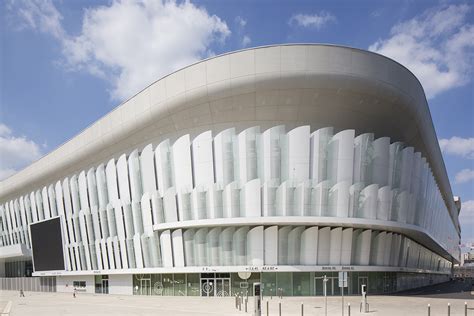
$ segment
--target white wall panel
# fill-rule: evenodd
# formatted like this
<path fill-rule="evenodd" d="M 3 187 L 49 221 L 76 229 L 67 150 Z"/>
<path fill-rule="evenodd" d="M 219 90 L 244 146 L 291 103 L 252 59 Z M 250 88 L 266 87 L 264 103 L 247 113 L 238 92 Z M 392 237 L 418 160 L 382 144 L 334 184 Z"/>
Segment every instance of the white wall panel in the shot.
<path fill-rule="evenodd" d="M 144 232 L 148 235 L 152 234 L 153 232 L 153 225 L 152 206 L 150 197 L 150 193 L 148 191 L 143 194 L 141 201 L 141 209 L 143 221 Z"/>
<path fill-rule="evenodd" d="M 97 196 L 98 200 L 99 209 L 105 209 L 109 201 L 108 195 L 107 180 L 105 170 L 105 168 L 103 164 L 101 164 L 97 167 L 96 172 L 96 179 L 98 198 Z"/>
<path fill-rule="evenodd" d="M 142 255 L 142 248 L 141 237 L 139 233 L 136 233 L 133 237 L 133 245 L 135 264 L 136 268 L 143 268 L 146 266 L 143 259 L 144 255 L 143 253 Z M 132 247 L 129 247 L 129 251 L 130 249 Z"/>
<path fill-rule="evenodd" d="M 221 264 L 221 250 L 219 237 L 221 232 L 221 228 L 219 227 L 215 227 L 211 229 L 209 229 L 207 236 L 207 243 L 208 249 L 207 253 L 208 257 L 208 264 L 212 266 L 220 266 Z"/>
<path fill-rule="evenodd" d="M 237 140 L 238 155 L 237 155 L 234 166 L 235 166 L 235 171 L 238 171 L 238 179 L 243 184 L 258 177 L 258 146 L 260 134 L 260 130 L 259 127 L 251 127 L 239 133 Z"/>
<path fill-rule="evenodd" d="M 88 195 L 86 174 L 83 170 L 79 175 L 78 180 L 79 192 L 80 206 L 80 210 L 84 209 L 88 209 L 90 208 Z"/>
<path fill-rule="evenodd" d="M 162 252 L 163 267 L 173 267 L 173 256 L 172 247 L 171 234 L 170 230 L 166 230 L 161 233 L 160 238 L 161 254 Z"/>
<path fill-rule="evenodd" d="M 233 236 L 235 231 L 235 227 L 229 227 L 222 229 L 220 236 L 221 257 L 221 261 L 223 265 L 230 266 L 228 265 L 233 265 L 234 247 L 233 240 Z"/>
<path fill-rule="evenodd" d="M 41 192 L 38 189 L 35 193 L 35 198 L 38 215 L 38 220 L 43 220 L 46 218 L 44 213 L 44 209 Z"/>
<path fill-rule="evenodd" d="M 329 216 L 338 217 L 348 217 L 349 208 L 350 200 L 350 184 L 347 180 L 336 184 L 329 190 L 328 201 Z"/>
<path fill-rule="evenodd" d="M 164 212 L 163 199 L 160 195 L 159 191 L 155 191 L 152 195 L 151 201 L 152 205 L 152 210 L 153 222 L 154 224 L 163 223 L 165 222 L 165 216 Z"/>
<path fill-rule="evenodd" d="M 229 218 L 240 217 L 240 190 L 238 186 L 237 182 L 232 182 L 225 186 L 223 193 L 223 209 L 224 217 Z"/>
<path fill-rule="evenodd" d="M 353 182 L 356 183 L 361 182 L 365 184 L 369 184 L 372 183 L 372 166 L 373 144 L 374 135 L 371 133 L 366 133 L 357 136 L 354 140 L 354 159 Z"/>
<path fill-rule="evenodd" d="M 157 190 L 155 175 L 155 168 L 154 153 L 152 144 L 149 144 L 143 149 L 140 155 L 140 164 L 141 176 L 143 192 L 148 193 L 151 197 L 151 194 Z"/>
<path fill-rule="evenodd" d="M 165 193 L 163 199 L 163 204 L 165 219 L 166 222 L 174 222 L 178 221 L 178 215 L 176 203 L 176 193 L 174 189 L 175 188 L 169 188 Z"/>
<path fill-rule="evenodd" d="M 207 187 L 214 183 L 214 174 L 213 151 L 213 140 L 211 131 L 207 131 L 197 136 L 192 142 L 192 168 L 195 184 L 196 187 L 203 186 Z"/>
<path fill-rule="evenodd" d="M 264 259 L 265 265 L 277 265 L 278 263 L 278 226 L 273 226 L 265 228 L 264 233 L 264 245 L 265 249 L 264 254 Z"/>
<path fill-rule="evenodd" d="M 155 150 L 155 159 L 156 175 L 158 187 L 161 196 L 166 192 L 167 188 L 168 189 L 174 185 L 174 181 L 173 177 L 171 151 L 170 140 L 166 139 L 157 146 Z"/>
<path fill-rule="evenodd" d="M 262 181 L 266 181 L 273 180 L 280 181 L 281 175 L 281 149 L 280 140 L 283 135 L 285 135 L 285 125 L 280 125 L 268 129 L 261 134 L 260 143 L 261 141 L 260 147 L 258 143 L 257 146 L 261 148 L 261 152 L 259 154 L 259 161 L 258 165 L 259 175 Z"/>
<path fill-rule="evenodd" d="M 41 196 L 43 204 L 43 206 L 44 218 L 47 219 L 51 218 L 51 213 L 49 200 L 47 187 L 43 187 L 42 191 L 41 192 Z"/>
<path fill-rule="evenodd" d="M 349 265 L 351 264 L 352 252 L 353 230 L 352 228 L 344 228 L 342 232 L 342 237 L 341 256 L 341 260 L 340 264 L 343 265 Z"/>
<path fill-rule="evenodd" d="M 370 219 L 376 219 L 377 217 L 378 192 L 379 192 L 378 184 L 371 184 L 362 190 L 360 196 L 359 203 L 361 210 L 362 215 L 363 213 L 363 218 Z"/>
<path fill-rule="evenodd" d="M 58 216 L 58 212 L 56 202 L 56 197 L 55 190 L 53 184 L 50 184 L 48 188 L 48 196 L 50 203 L 50 212 L 52 217 L 54 217 Z"/>
<path fill-rule="evenodd" d="M 195 230 L 193 229 L 188 229 L 183 231 L 183 242 L 185 261 L 185 266 L 189 267 L 190 266 L 195 266 L 196 264 L 195 256 L 194 251 L 194 240 Z"/>
<path fill-rule="evenodd" d="M 353 182 L 353 171 L 354 149 L 354 142 L 355 130 L 344 130 L 334 135 L 328 144 L 328 178 L 333 184 L 345 181 Z"/>
<path fill-rule="evenodd" d="M 250 217 L 260 217 L 262 213 L 261 212 L 261 184 L 260 179 L 255 179 L 245 183 L 241 191 L 240 199 L 240 203 L 242 212 L 241 216 Z"/>
<path fill-rule="evenodd" d="M 313 132 L 310 137 L 310 178 L 314 180 L 319 183 L 327 179 L 327 170 L 328 148 L 328 144 L 333 135 L 333 127 L 328 127 L 319 129 Z"/>
<path fill-rule="evenodd" d="M 38 211 L 37 212 L 36 201 L 35 194 L 33 191 L 30 195 L 30 199 L 32 211 L 32 214 L 33 222 L 35 222 L 39 220 Z"/>
<path fill-rule="evenodd" d="M 372 173 L 372 177 L 373 183 L 379 184 L 379 186 L 385 186 L 389 184 L 388 179 L 388 173 L 387 171 L 389 167 L 389 155 L 390 137 L 382 137 L 373 141 L 373 150 Z"/>
<path fill-rule="evenodd" d="M 310 126 L 300 126 L 288 132 L 284 140 L 282 148 L 282 181 L 291 179 L 292 180 L 303 181 L 309 179 L 310 130 Z"/>
<path fill-rule="evenodd" d="M 131 200 L 129 177 L 127 163 L 127 158 L 125 154 L 124 154 L 119 157 L 119 158 L 117 162 L 117 176 L 119 191 L 119 196 L 121 201 L 124 202 L 130 202 Z"/>
<path fill-rule="evenodd" d="M 247 237 L 247 247 L 248 251 L 247 258 L 247 264 L 257 266 L 262 266 L 264 263 L 264 230 L 263 226 L 258 226 L 249 230 Z"/>
<path fill-rule="evenodd" d="M 175 267 L 183 267 L 185 266 L 184 255 L 182 230 L 178 229 L 172 232 L 173 261 Z"/>
<path fill-rule="evenodd" d="M 310 227 L 305 229 L 301 236 L 301 241 L 300 262 L 303 265 L 316 265 L 317 263 L 318 229 L 318 227 Z"/>
<path fill-rule="evenodd" d="M 391 218 L 392 200 L 392 194 L 391 189 L 388 185 L 383 187 L 379 188 L 378 193 L 377 214 L 377 219 L 384 220 L 390 220 Z"/>
<path fill-rule="evenodd" d="M 231 128 L 223 131 L 216 135 L 214 139 L 214 150 L 215 172 L 216 182 L 221 184 L 226 185 L 234 181 L 235 172 L 234 171 L 234 147 L 235 129 Z"/>
<path fill-rule="evenodd" d="M 322 227 L 324 228 L 319 228 L 318 235 L 318 244 L 317 242 L 318 247 L 317 264 L 320 265 L 325 265 L 329 264 L 330 260 L 330 256 L 331 236 L 331 231 L 330 227 Z"/>
<path fill-rule="evenodd" d="M 329 264 L 334 265 L 340 265 L 341 263 L 342 238 L 342 227 L 337 227 L 339 228 L 335 228 L 331 229 L 330 234 L 330 247 L 329 260 Z"/>
<path fill-rule="evenodd" d="M 134 150 L 130 154 L 128 158 L 128 168 L 130 183 L 131 201 L 140 202 L 143 192 L 142 187 L 142 183 L 140 167 L 140 162 L 138 154 L 138 150 Z"/>
<path fill-rule="evenodd" d="M 175 142 L 172 147 L 172 155 L 173 169 L 176 188 L 176 192 L 180 192 L 184 189 L 188 190 L 192 189 L 193 185 L 192 173 L 191 158 L 190 143 L 190 139 L 189 135 L 184 135 Z"/>
<path fill-rule="evenodd" d="M 295 227 L 289 232 L 288 237 L 288 264 L 293 265 L 300 265 L 301 249 L 301 237 L 304 230 L 304 227 Z"/>
<path fill-rule="evenodd" d="M 223 201 L 224 197 L 223 194 L 224 192 L 222 184 L 214 184 L 209 187 L 206 196 L 207 211 L 206 218 L 211 219 L 220 218 L 224 218 L 223 210 L 224 206 Z"/>
<path fill-rule="evenodd" d="M 247 236 L 249 229 L 248 227 L 241 227 L 237 229 L 236 229 L 233 235 L 234 253 L 234 265 L 245 265 L 247 262 Z"/>

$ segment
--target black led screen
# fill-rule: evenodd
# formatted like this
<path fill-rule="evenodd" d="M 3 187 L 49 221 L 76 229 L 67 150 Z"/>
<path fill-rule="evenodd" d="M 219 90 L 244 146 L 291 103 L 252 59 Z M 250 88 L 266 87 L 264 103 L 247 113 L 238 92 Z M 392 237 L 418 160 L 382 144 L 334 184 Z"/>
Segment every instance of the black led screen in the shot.
<path fill-rule="evenodd" d="M 34 271 L 65 270 L 64 261 L 62 239 L 60 217 L 33 224 L 30 225 L 33 255 Z"/>

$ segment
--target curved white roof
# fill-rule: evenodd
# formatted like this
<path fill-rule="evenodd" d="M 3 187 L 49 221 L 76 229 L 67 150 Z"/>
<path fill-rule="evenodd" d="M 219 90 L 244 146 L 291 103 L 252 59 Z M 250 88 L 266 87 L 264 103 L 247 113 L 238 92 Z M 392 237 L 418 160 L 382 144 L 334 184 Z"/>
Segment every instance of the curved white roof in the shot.
<path fill-rule="evenodd" d="M 202 61 L 175 72 L 155 82 L 56 149 L 16 174 L 0 182 L 0 201 L 5 201 L 62 178 L 112 157 L 117 157 L 135 147 L 167 138 L 175 138 L 186 133 L 193 135 L 208 129 L 219 131 L 229 127 L 240 129 L 255 125 L 268 127 L 283 123 L 290 127 L 309 123 L 314 128 L 330 126 L 340 129 L 352 128 L 359 132 L 375 132 L 376 137 L 387 136 L 394 140 L 402 141 L 420 151 L 428 160 L 455 224 L 459 228 L 457 211 L 423 88 L 415 76 L 403 66 L 392 60 L 374 53 L 352 48 L 318 44 L 298 44 L 254 48 L 226 54 Z"/>

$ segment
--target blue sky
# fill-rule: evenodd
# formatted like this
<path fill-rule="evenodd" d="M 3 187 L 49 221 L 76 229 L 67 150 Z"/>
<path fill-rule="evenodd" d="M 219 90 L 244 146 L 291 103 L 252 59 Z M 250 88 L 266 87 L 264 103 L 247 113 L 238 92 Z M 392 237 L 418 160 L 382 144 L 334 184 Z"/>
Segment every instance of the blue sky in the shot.
<path fill-rule="evenodd" d="M 474 241 L 474 6 L 467 1 L 200 1 L 184 3 L 151 1 L 38 1 L 17 1 L 7 0 L 0 3 L 0 179 L 10 175 L 57 147 L 141 89 L 165 74 L 200 59 L 241 48 L 279 43 L 312 42 L 340 44 L 376 51 L 399 61 L 417 75 L 424 87 L 454 193 L 463 199 L 461 217 L 464 243 Z"/>

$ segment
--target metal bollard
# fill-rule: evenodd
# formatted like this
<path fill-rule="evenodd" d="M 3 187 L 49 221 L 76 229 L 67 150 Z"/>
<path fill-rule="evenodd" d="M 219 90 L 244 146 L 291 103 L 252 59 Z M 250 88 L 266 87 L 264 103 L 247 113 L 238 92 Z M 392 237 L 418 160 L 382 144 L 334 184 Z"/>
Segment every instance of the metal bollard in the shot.
<path fill-rule="evenodd" d="M 279 302 L 279 316 L 281 316 L 281 302 Z"/>
<path fill-rule="evenodd" d="M 269 316 L 269 302 L 267 299 L 266 304 L 266 316 Z"/>
<path fill-rule="evenodd" d="M 301 316 L 304 316 L 304 305 L 302 301 L 301 306 Z"/>
<path fill-rule="evenodd" d="M 448 316 L 452 315 L 451 314 L 450 312 L 451 310 L 451 306 L 449 302 L 448 304 Z"/>
<path fill-rule="evenodd" d="M 235 295 L 235 308 L 238 309 L 238 297 L 239 296 Z"/>
<path fill-rule="evenodd" d="M 248 299 L 245 299 L 245 313 L 247 313 L 247 307 Z"/>
<path fill-rule="evenodd" d="M 348 305 L 348 316 L 351 316 L 351 306 L 349 302 Z"/>
<path fill-rule="evenodd" d="M 468 306 L 467 307 L 467 302 L 465 302 L 464 308 L 465 314 L 464 312 L 465 316 L 467 316 Z"/>
<path fill-rule="evenodd" d="M 428 310 L 428 316 L 430 316 L 431 312 L 431 308 L 429 303 L 427 306 Z"/>
<path fill-rule="evenodd" d="M 242 301 L 240 295 L 239 297 L 239 311 L 243 310 L 242 309 Z"/>

